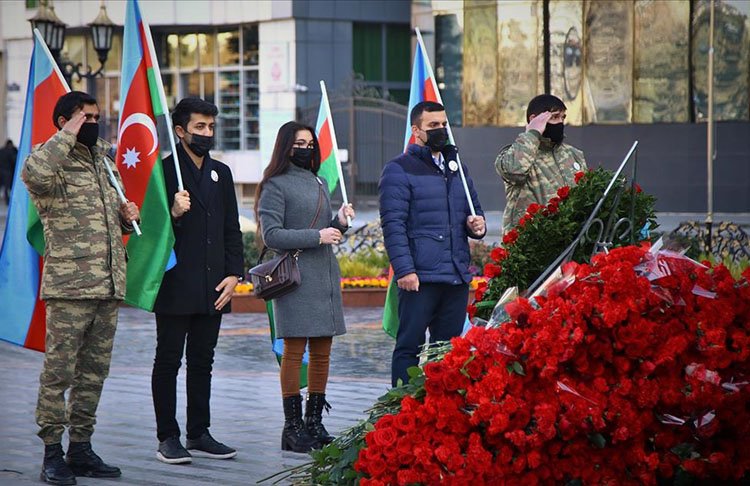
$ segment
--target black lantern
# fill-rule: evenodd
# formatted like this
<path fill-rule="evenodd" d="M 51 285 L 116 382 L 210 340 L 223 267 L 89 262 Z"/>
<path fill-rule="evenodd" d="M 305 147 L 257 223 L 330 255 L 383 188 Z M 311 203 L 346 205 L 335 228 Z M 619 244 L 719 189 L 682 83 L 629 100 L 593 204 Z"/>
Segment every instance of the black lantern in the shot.
<path fill-rule="evenodd" d="M 101 74 L 107 59 L 108 53 L 111 48 L 113 31 L 115 25 L 107 15 L 106 8 L 103 0 L 98 15 L 89 25 L 91 29 L 93 45 L 96 52 L 101 66 L 94 72 L 88 65 L 82 73 L 83 64 L 60 60 L 60 53 L 64 44 L 66 24 L 57 17 L 51 4 L 50 0 L 41 0 L 40 5 L 34 17 L 30 19 L 32 30 L 38 29 L 69 85 L 74 74 L 80 80 L 84 78 L 93 78 Z"/>
<path fill-rule="evenodd" d="M 115 25 L 108 16 L 106 10 L 104 3 L 102 3 L 99 13 L 92 22 L 88 24 L 91 28 L 92 34 L 93 45 L 98 55 L 98 59 L 102 65 L 106 63 L 108 53 L 111 48 L 113 31 Z"/>

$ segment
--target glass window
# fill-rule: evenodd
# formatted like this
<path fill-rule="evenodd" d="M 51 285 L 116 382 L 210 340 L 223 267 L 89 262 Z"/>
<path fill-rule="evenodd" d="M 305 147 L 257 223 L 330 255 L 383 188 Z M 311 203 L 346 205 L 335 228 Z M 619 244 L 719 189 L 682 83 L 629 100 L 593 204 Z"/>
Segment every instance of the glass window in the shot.
<path fill-rule="evenodd" d="M 195 71 L 191 73 L 180 74 L 181 92 L 184 97 L 202 97 L 201 88 L 201 75 Z"/>
<path fill-rule="evenodd" d="M 64 61 L 69 61 L 76 64 L 85 62 L 84 55 L 86 47 L 86 37 L 83 35 L 67 35 L 61 51 L 61 59 Z M 95 54 L 92 59 L 96 60 Z"/>
<path fill-rule="evenodd" d="M 362 75 L 365 81 L 381 81 L 383 77 L 382 67 L 383 53 L 382 24 L 359 23 L 355 23 L 353 27 L 353 66 L 354 72 Z"/>
<path fill-rule="evenodd" d="M 197 67 L 196 55 L 198 47 L 198 40 L 196 34 L 190 34 L 186 35 L 181 35 L 179 38 L 180 69 L 189 68 L 193 68 Z"/>
<path fill-rule="evenodd" d="M 166 73 L 162 70 L 162 79 L 168 106 L 170 110 L 176 105 L 177 89 L 176 82 L 177 76 L 171 73 Z"/>
<path fill-rule="evenodd" d="M 246 66 L 258 66 L 259 54 L 258 26 L 256 25 L 252 25 L 243 27 L 243 64 Z"/>
<path fill-rule="evenodd" d="M 112 44 L 105 63 L 104 68 L 104 72 L 119 72 L 122 56 L 122 38 L 121 34 L 114 33 L 112 37 Z M 93 41 L 90 34 L 85 36 L 87 52 L 87 60 L 92 70 L 96 71 L 99 67 L 98 54 L 94 48 Z"/>
<path fill-rule="evenodd" d="M 240 150 L 240 107 L 240 71 L 232 72 L 219 72 L 219 115 L 218 132 L 220 143 L 220 147 L 225 150 Z"/>
<path fill-rule="evenodd" d="M 167 36 L 166 49 L 166 63 L 165 65 L 171 68 L 176 68 L 178 60 L 177 54 L 178 50 L 178 36 L 175 34 L 171 34 Z"/>
<path fill-rule="evenodd" d="M 219 54 L 219 66 L 230 66 L 239 64 L 239 31 L 237 30 L 226 32 L 222 32 L 217 35 Z"/>
<path fill-rule="evenodd" d="M 411 60 L 410 50 L 411 45 L 410 40 L 411 31 L 409 25 L 402 25 L 395 24 L 386 26 L 386 81 L 394 81 L 409 82 L 411 74 Z"/>
<path fill-rule="evenodd" d="M 446 110 L 447 116 L 451 124 L 457 126 L 462 124 L 462 105 L 463 35 L 463 10 L 452 12 L 444 12 L 435 16 L 435 76 Z M 407 100 L 404 104 L 408 104 L 408 91 L 406 95 Z"/>
<path fill-rule="evenodd" d="M 638 123 L 669 122 L 689 122 L 689 46 L 690 6 L 688 2 L 654 2 L 650 0 L 636 0 L 634 24 L 634 67 L 633 122 Z"/>
<path fill-rule="evenodd" d="M 464 52 L 463 79 L 464 87 L 463 98 L 464 114 L 463 119 L 464 125 L 496 125 L 497 109 L 497 62 L 498 58 L 495 46 L 497 46 L 497 6 L 480 0 L 467 0 L 464 5 Z"/>
<path fill-rule="evenodd" d="M 215 65 L 215 38 L 213 33 L 209 34 L 201 33 L 197 35 L 200 63 L 200 67 L 211 67 Z"/>
<path fill-rule="evenodd" d="M 207 101 L 215 104 L 215 74 L 212 72 L 202 73 L 203 83 L 203 93 L 202 97 Z"/>

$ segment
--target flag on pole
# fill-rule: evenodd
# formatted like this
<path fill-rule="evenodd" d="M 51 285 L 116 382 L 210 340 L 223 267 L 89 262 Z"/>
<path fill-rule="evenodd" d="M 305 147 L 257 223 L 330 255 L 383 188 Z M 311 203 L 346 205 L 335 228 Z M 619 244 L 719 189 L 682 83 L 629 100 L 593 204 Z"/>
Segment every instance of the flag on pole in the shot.
<path fill-rule="evenodd" d="M 419 29 L 417 27 L 416 32 L 418 42 L 416 47 L 412 72 L 404 142 L 404 152 L 410 144 L 416 143 L 411 130 L 411 123 L 409 117 L 413 108 L 420 102 L 427 101 L 442 103 L 441 98 Z M 383 321 L 383 330 L 392 337 L 396 337 L 399 325 L 398 314 L 398 291 L 397 284 L 393 277 L 392 267 L 389 271 L 389 281 L 384 308 Z M 474 214 L 474 208 L 463 173 L 459 159 L 458 161 L 459 171 L 462 179 L 467 198 L 472 214 Z M 449 123 L 447 127 L 449 138 L 449 143 L 454 144 L 454 139 Z M 464 330 L 470 324 L 467 316 Z"/>
<path fill-rule="evenodd" d="M 120 97 L 122 106 L 119 123 L 116 162 L 126 190 L 126 197 L 140 208 L 142 236 L 125 235 L 124 239 L 128 253 L 126 303 L 151 311 L 166 268 L 168 269 L 174 243 L 174 238 L 164 179 L 156 125 L 156 116 L 168 114 L 163 103 L 161 79 L 148 25 L 141 16 L 137 0 L 128 0 L 123 37 L 123 52 Z"/>
<path fill-rule="evenodd" d="M 321 164 L 318 175 L 326 180 L 328 184 L 329 192 L 333 193 L 339 182 L 339 172 L 340 160 L 338 160 L 338 149 L 334 150 L 335 138 L 335 133 L 333 130 L 333 120 L 327 115 L 330 111 L 327 97 L 324 91 L 321 96 L 321 100 L 315 129 L 320 149 L 321 157 Z"/>
<path fill-rule="evenodd" d="M 430 67 L 428 58 L 422 44 L 418 42 L 415 51 L 406 124 L 404 143 L 404 152 L 410 144 L 416 143 L 412 132 L 409 116 L 413 108 L 419 103 L 425 101 L 438 102 L 437 88 L 431 75 L 432 71 Z M 384 308 L 383 321 L 383 330 L 392 337 L 396 337 L 399 325 L 398 312 L 398 288 L 391 268 L 389 272 L 389 281 Z"/>
<path fill-rule="evenodd" d="M 20 178 L 23 163 L 34 145 L 45 142 L 57 132 L 52 115 L 57 100 L 70 90 L 40 35 L 35 32 L 26 96 L 22 130 L 2 246 L 0 250 L 0 309 L 0 339 L 32 349 L 43 352 L 46 331 L 45 324 L 46 317 L 44 303 L 38 298 L 43 262 L 44 242 L 41 222 L 24 184 Z"/>

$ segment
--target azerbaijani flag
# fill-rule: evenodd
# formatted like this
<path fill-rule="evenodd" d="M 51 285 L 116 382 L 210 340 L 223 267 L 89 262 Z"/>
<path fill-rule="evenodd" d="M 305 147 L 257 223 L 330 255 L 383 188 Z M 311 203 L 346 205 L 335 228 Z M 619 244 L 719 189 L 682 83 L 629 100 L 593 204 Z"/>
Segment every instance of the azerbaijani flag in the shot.
<path fill-rule="evenodd" d="M 324 82 L 321 80 L 321 100 L 315 129 L 321 153 L 321 164 L 318 175 L 327 181 L 330 194 L 334 191 L 339 182 L 341 170 L 337 144 L 332 118 L 330 115 L 330 108 Z M 346 192 L 342 184 L 342 192 Z"/>
<path fill-rule="evenodd" d="M 44 351 L 46 329 L 45 324 L 46 315 L 44 303 L 39 298 L 43 260 L 44 242 L 41 223 L 24 184 L 20 179 L 23 163 L 35 145 L 45 142 L 58 131 L 52 120 L 53 109 L 58 99 L 70 90 L 40 35 L 35 32 L 34 45 L 31 58 L 22 129 L 11 195 L 2 247 L 0 249 L 0 309 L 0 339 L 35 350 Z"/>
<path fill-rule="evenodd" d="M 174 239 L 165 186 L 156 125 L 156 117 L 165 114 L 165 104 L 159 71 L 148 24 L 142 19 L 137 0 L 128 0 L 123 38 L 123 52 L 120 96 L 122 109 L 120 114 L 116 163 L 124 184 L 128 200 L 135 202 L 140 207 L 142 236 L 123 236 L 128 254 L 126 303 L 151 311 L 159 290 L 165 269 L 171 267 L 170 263 Z"/>

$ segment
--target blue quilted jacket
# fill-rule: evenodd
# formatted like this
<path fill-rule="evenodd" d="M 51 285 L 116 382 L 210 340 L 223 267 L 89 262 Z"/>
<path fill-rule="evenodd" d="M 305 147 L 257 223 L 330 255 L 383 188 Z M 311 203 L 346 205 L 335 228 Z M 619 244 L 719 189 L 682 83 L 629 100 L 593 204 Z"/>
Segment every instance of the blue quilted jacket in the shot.
<path fill-rule="evenodd" d="M 447 146 L 443 151 L 445 162 L 445 175 L 434 162 L 429 148 L 413 144 L 408 146 L 408 151 L 385 164 L 378 186 L 381 223 L 387 252 L 397 279 L 415 271 L 421 282 L 458 284 L 470 282 L 471 277 L 468 269 L 470 262 L 470 251 L 467 237 L 481 239 L 484 235 L 472 235 L 466 224 L 466 220 L 471 214 L 459 173 L 450 169 L 450 161 L 455 160 L 457 149 L 453 146 Z M 484 215 L 465 165 L 462 166 L 477 215 Z"/>

